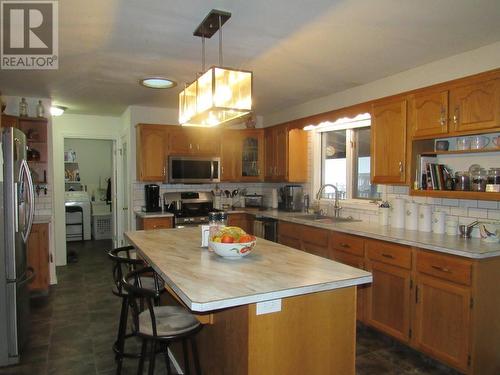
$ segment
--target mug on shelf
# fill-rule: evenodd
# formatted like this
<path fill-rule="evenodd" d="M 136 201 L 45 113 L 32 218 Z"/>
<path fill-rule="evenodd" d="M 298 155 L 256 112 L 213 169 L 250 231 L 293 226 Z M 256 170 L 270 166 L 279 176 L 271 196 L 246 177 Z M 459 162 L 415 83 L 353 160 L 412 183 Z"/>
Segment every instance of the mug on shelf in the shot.
<path fill-rule="evenodd" d="M 456 139 L 456 149 L 459 150 L 469 150 L 471 147 L 471 138 L 467 137 L 460 137 Z"/>
<path fill-rule="evenodd" d="M 449 147 L 449 141 L 445 140 L 437 140 L 435 143 L 435 150 L 438 151 L 448 151 Z"/>
<path fill-rule="evenodd" d="M 493 147 L 498 148 L 500 148 L 500 135 L 496 135 L 491 138 L 491 140 Z"/>
<path fill-rule="evenodd" d="M 482 149 L 486 147 L 487 147 L 490 142 L 490 141 L 489 137 L 477 135 L 479 136 L 474 136 L 469 139 L 471 140 L 470 147 L 471 149 L 476 150 Z"/>

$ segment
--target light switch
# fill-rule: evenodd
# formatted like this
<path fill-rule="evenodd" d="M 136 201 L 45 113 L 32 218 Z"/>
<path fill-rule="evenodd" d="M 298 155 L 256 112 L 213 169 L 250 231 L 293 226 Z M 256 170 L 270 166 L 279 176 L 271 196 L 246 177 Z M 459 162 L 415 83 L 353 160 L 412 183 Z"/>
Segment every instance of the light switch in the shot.
<path fill-rule="evenodd" d="M 272 313 L 281 311 L 281 304 L 282 300 L 280 299 L 275 299 L 277 300 L 273 300 L 257 303 L 256 310 L 256 315 L 260 315 Z"/>

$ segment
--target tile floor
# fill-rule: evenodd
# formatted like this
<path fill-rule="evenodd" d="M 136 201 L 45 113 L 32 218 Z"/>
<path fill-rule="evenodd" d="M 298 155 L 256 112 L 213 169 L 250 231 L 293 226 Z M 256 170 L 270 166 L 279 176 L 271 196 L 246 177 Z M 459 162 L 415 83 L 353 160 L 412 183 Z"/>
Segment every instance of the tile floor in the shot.
<path fill-rule="evenodd" d="M 111 241 L 87 241 L 83 243 L 71 243 L 68 248 L 78 252 L 78 262 L 57 269 L 58 285 L 51 288 L 49 297 L 32 299 L 31 333 L 26 351 L 19 365 L 0 369 L 0 375 L 110 375 L 115 373 L 114 357 L 111 347 L 115 339 L 120 308 L 120 300 L 111 294 L 111 264 L 106 255 L 106 251 L 111 247 Z M 411 375 L 456 375 L 459 374 L 414 351 L 368 328 L 360 326 L 358 330 L 357 361 L 357 375 Z M 122 375 L 136 374 L 136 360 L 125 360 Z M 157 359 L 156 374 L 166 374 L 164 361 Z M 137 349 L 138 343 L 128 339 L 129 350 Z"/>

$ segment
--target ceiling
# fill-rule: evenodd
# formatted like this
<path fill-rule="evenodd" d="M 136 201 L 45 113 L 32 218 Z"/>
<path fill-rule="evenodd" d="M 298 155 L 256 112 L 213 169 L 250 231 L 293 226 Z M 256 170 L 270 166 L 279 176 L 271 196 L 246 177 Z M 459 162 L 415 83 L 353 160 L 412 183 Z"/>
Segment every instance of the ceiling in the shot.
<path fill-rule="evenodd" d="M 59 69 L 54 71 L 0 71 L 0 88 L 5 95 L 51 97 L 55 103 L 67 106 L 69 113 L 120 115 L 128 105 L 140 105 L 177 108 L 178 94 L 185 82 L 190 82 L 201 69 L 201 40 L 191 34 L 212 8 L 230 11 L 232 16 L 223 28 L 224 65 L 251 70 L 254 74 L 254 101 L 257 114 L 263 115 L 385 77 L 429 62 L 500 41 L 500 5 L 498 0 L 421 0 L 379 0 L 375 1 L 357 0 L 252 0 L 182 0 L 150 0 L 146 1 L 128 0 L 59 0 Z M 151 90 L 137 85 L 140 78 L 156 75 L 166 76 L 178 82 L 179 86 L 170 90 Z M 207 66 L 218 64 L 218 33 L 207 44 Z"/>

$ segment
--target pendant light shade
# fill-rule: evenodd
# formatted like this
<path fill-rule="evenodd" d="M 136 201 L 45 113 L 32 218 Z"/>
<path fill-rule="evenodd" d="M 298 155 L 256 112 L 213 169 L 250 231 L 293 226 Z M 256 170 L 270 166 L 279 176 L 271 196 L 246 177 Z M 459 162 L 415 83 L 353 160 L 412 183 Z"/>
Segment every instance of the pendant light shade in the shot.
<path fill-rule="evenodd" d="M 195 81 L 188 85 L 179 93 L 179 123 L 186 126 L 199 126 L 210 127 L 229 122 L 246 115 L 252 111 L 252 72 L 217 66 L 213 66 L 198 77 Z M 211 37 L 230 16 L 230 13 L 212 10 L 206 18 L 195 31 L 194 35 L 205 37 Z M 219 64 L 221 64 L 222 53 L 221 48 L 221 35 L 220 38 L 220 49 Z"/>
<path fill-rule="evenodd" d="M 179 95 L 179 122 L 184 125 L 199 126 L 215 126 L 230 121 L 248 114 L 252 109 L 252 72 L 216 67 L 212 67 L 183 90 Z"/>

